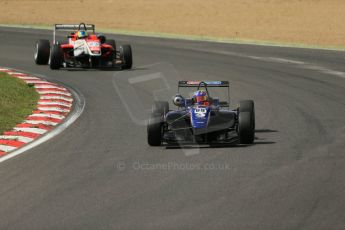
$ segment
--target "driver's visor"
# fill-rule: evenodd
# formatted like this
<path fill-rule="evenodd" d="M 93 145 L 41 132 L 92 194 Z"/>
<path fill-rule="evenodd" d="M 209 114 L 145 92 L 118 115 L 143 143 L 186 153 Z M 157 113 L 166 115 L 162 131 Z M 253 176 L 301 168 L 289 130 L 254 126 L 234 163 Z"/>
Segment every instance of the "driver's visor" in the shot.
<path fill-rule="evenodd" d="M 78 34 L 79 37 L 83 37 L 86 36 L 86 32 L 84 31 L 79 31 Z"/>
<path fill-rule="evenodd" d="M 202 102 L 207 101 L 207 96 L 196 96 L 196 102 Z"/>

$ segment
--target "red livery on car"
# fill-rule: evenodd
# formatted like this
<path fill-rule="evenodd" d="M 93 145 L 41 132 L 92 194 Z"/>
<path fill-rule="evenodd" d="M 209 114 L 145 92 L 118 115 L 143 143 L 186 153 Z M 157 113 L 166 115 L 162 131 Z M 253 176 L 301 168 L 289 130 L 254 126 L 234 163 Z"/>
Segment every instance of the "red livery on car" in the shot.
<path fill-rule="evenodd" d="M 34 57 L 36 64 L 41 65 L 49 64 L 51 69 L 70 68 L 74 68 L 78 67 L 87 68 L 121 67 L 123 69 L 131 69 L 133 63 L 131 45 L 121 45 L 117 50 L 115 40 L 111 39 L 107 40 L 104 35 L 95 33 L 95 26 L 91 24 L 80 23 L 79 25 L 63 24 L 56 24 L 54 27 L 53 40 L 53 44 L 51 47 L 49 40 L 42 39 L 37 41 L 36 46 L 36 51 Z M 56 32 L 61 31 L 69 31 L 71 32 L 67 35 L 68 41 L 56 41 L 57 36 Z"/>

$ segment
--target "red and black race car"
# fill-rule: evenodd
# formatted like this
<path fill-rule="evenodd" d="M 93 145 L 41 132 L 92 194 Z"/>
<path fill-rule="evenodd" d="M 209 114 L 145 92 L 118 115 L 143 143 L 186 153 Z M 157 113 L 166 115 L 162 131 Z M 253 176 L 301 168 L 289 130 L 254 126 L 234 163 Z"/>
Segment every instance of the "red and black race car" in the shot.
<path fill-rule="evenodd" d="M 49 64 L 51 69 L 69 68 L 93 68 L 116 67 L 120 67 L 123 69 L 132 69 L 132 51 L 130 45 L 122 45 L 117 48 L 115 40 L 109 39 L 108 41 L 104 35 L 95 33 L 95 25 L 89 24 L 81 23 L 78 25 L 69 25 L 57 24 L 54 26 L 53 43 L 52 48 L 49 40 L 38 40 L 36 44 L 36 51 L 34 57 L 36 64 L 41 65 Z M 65 31 L 70 31 L 70 33 L 67 37 L 68 41 L 56 41 L 56 32 L 60 30 Z"/>

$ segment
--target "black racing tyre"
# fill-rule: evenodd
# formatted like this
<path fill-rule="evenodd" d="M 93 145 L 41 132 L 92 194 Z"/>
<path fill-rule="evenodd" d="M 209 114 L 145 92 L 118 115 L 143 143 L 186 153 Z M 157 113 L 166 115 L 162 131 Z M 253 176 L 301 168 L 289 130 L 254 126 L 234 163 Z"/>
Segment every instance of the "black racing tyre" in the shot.
<path fill-rule="evenodd" d="M 239 112 L 249 112 L 253 114 L 253 116 L 252 116 L 254 120 L 253 123 L 254 121 L 254 130 L 255 128 L 255 110 L 254 101 L 252 100 L 242 100 L 241 102 L 240 100 Z"/>
<path fill-rule="evenodd" d="M 153 105 L 152 106 L 152 113 L 157 114 L 159 114 L 161 116 L 165 115 L 169 110 L 169 102 L 165 101 L 155 101 Z"/>
<path fill-rule="evenodd" d="M 240 143 L 241 144 L 252 144 L 254 141 L 255 132 L 254 125 L 253 113 L 249 112 L 241 112 L 239 113 L 238 124 L 238 132 Z"/>
<path fill-rule="evenodd" d="M 116 52 L 116 44 L 115 40 L 111 39 L 108 40 L 107 41 L 106 39 L 105 44 L 111 45 L 114 49 Z"/>
<path fill-rule="evenodd" d="M 119 49 L 121 58 L 124 62 L 123 66 L 121 67 L 124 69 L 131 69 L 132 67 L 133 62 L 132 57 L 132 53 L 131 46 L 129 45 L 121 45 Z"/>
<path fill-rule="evenodd" d="M 243 100 L 239 102 L 240 106 L 239 105 L 240 112 L 249 112 L 254 111 L 254 102 L 251 100 Z"/>
<path fill-rule="evenodd" d="M 50 44 L 49 40 L 45 40 L 41 39 L 43 40 L 38 40 L 36 43 L 36 48 L 34 56 L 35 63 L 38 65 L 44 65 L 48 64 L 50 53 Z"/>
<path fill-rule="evenodd" d="M 56 44 L 54 45 L 53 46 L 50 55 L 50 68 L 54 70 L 56 69 L 60 69 L 63 63 L 64 59 L 64 55 L 62 50 L 60 46 L 61 45 Z"/>
<path fill-rule="evenodd" d="M 150 146 L 160 146 L 162 142 L 163 126 L 161 121 L 161 117 L 156 114 L 152 113 L 148 121 L 147 128 L 147 141 Z"/>

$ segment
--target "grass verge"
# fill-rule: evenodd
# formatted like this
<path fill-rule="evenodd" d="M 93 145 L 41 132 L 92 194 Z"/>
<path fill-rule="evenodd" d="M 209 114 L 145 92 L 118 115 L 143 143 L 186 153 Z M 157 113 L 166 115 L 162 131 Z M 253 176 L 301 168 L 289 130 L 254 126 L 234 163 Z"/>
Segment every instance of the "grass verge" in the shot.
<path fill-rule="evenodd" d="M 31 87 L 21 80 L 13 77 L 5 73 L 0 73 L 0 135 L 5 131 L 13 128 L 17 124 L 22 122 L 27 116 L 31 114 L 36 107 L 39 96 L 34 87 Z"/>

